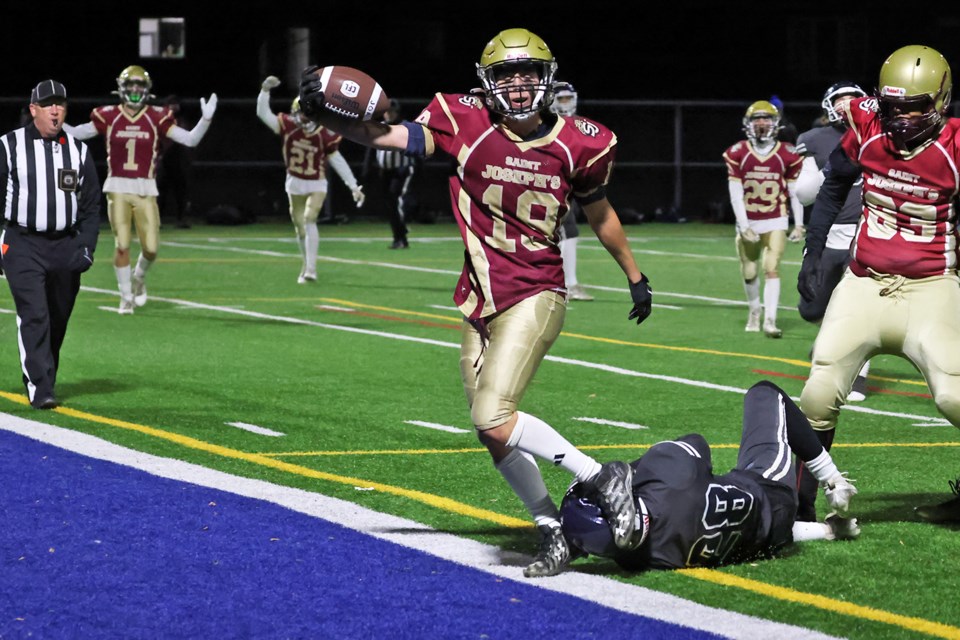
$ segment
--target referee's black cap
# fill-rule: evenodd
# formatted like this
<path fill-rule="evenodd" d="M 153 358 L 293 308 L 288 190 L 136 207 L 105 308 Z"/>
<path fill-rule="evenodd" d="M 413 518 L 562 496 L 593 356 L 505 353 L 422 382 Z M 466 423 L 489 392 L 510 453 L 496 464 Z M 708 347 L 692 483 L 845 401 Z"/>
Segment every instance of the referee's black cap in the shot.
<path fill-rule="evenodd" d="M 65 86 L 61 83 L 55 80 L 50 79 L 42 81 L 35 86 L 32 91 L 30 100 L 31 104 L 37 104 L 43 106 L 56 103 L 65 104 L 67 101 L 67 94 Z"/>

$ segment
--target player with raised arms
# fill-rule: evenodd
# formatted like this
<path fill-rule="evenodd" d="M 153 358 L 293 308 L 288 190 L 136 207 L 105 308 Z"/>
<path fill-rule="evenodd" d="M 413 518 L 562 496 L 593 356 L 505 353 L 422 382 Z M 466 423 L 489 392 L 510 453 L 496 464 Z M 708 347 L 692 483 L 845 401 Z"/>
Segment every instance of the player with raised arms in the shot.
<path fill-rule="evenodd" d="M 351 104 L 343 89 L 353 94 L 352 104 L 364 105 L 373 92 L 364 78 L 337 82 L 321 79 L 326 69 L 308 68 L 303 75 L 300 94 L 301 109 L 309 117 L 359 143 L 427 158 L 441 150 L 457 161 L 457 171 L 450 178 L 451 203 L 465 246 L 465 263 L 453 297 L 463 315 L 460 368 L 472 420 L 495 465 L 529 511 L 543 536 L 537 559 L 524 570 L 527 577 L 558 574 L 570 561 L 570 548 L 559 527 L 559 512 L 545 485 L 535 457 L 561 467 L 595 488 L 616 545 L 629 545 L 635 526 L 636 512 L 630 495 L 631 471 L 626 462 L 599 463 L 576 448 L 545 421 L 517 409 L 532 377 L 561 330 L 567 304 L 558 228 L 572 198 L 581 204 L 594 232 L 625 274 L 634 304 L 627 317 L 640 323 L 651 313 L 652 289 L 637 265 L 615 211 L 605 195 L 618 140 L 604 125 L 583 117 L 561 118 L 550 112 L 557 61 L 543 39 L 525 29 L 516 28 L 499 32 L 483 49 L 476 70 L 483 89 L 461 94 L 438 93 L 415 120 L 390 125 L 367 119 L 359 109 L 345 118 L 342 105 Z M 325 100 L 324 90 L 338 94 Z M 340 115 L 327 106 L 334 103 Z"/>

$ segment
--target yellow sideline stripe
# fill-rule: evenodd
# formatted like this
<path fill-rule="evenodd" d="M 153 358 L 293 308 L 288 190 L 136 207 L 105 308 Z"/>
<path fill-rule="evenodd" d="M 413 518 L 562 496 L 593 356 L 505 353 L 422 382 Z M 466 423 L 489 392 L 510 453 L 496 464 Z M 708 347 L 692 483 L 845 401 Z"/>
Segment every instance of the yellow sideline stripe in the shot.
<path fill-rule="evenodd" d="M 350 477 L 336 475 L 280 461 L 265 455 L 245 452 L 147 426 L 97 415 L 61 406 L 51 410 L 65 416 L 136 432 L 178 444 L 185 447 L 228 458 L 240 460 L 299 476 L 353 486 L 369 487 L 382 492 L 407 498 L 450 512 L 492 522 L 509 528 L 531 528 L 530 522 L 475 507 L 440 496 Z M 908 617 L 760 582 L 705 569 L 682 569 L 677 572 L 692 578 L 751 591 L 761 595 L 790 601 L 851 616 L 877 621 L 953 640 L 960 640 L 960 629 L 921 619 Z M 0 391 L 0 396 L 18 404 L 30 406 L 26 396 Z M 720 448 L 734 448 L 738 445 L 716 445 Z"/>
<path fill-rule="evenodd" d="M 70 417 L 140 433 L 178 444 L 185 447 L 224 457 L 243 461 L 298 476 L 357 487 L 372 488 L 378 491 L 411 499 L 440 509 L 513 528 L 529 528 L 533 525 L 528 521 L 481 509 L 440 496 L 351 477 L 333 474 L 285 462 L 260 454 L 245 452 L 147 426 L 101 416 L 61 406 L 52 410 Z M 0 391 L 0 396 L 23 405 L 30 404 L 25 396 Z"/>
<path fill-rule="evenodd" d="M 864 606 L 798 591 L 732 575 L 715 570 L 699 568 L 695 569 L 680 569 L 678 572 L 690 577 L 728 587 L 734 587 L 778 599 L 810 606 L 841 614 L 900 627 L 913 631 L 951 640 L 960 640 L 960 628 L 919 618 L 905 616 Z"/>
<path fill-rule="evenodd" d="M 565 332 L 561 332 L 561 336 L 608 344 L 693 353 L 778 362 L 804 368 L 810 368 L 810 361 L 738 352 L 729 352 L 717 350 L 644 343 Z M 318 298 L 322 302 L 358 308 L 433 319 L 451 322 L 461 322 L 462 318 L 452 318 L 448 316 L 359 303 L 354 301 L 332 298 Z M 894 378 L 888 378 L 877 376 L 869 376 L 873 379 L 922 386 L 926 386 L 926 382 Z"/>

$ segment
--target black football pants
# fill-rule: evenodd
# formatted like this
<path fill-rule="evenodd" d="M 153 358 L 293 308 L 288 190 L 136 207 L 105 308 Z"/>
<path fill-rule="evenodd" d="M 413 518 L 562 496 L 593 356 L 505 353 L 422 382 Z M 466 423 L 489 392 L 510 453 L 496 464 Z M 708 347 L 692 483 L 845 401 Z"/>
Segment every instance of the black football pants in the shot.
<path fill-rule="evenodd" d="M 54 238 L 39 234 L 31 234 L 18 227 L 8 227 L 3 234 L 3 243 L 7 245 L 2 264 L 16 308 L 19 350 L 24 382 L 30 402 L 54 395 L 60 349 L 63 343 L 67 326 L 80 286 L 80 274 L 70 270 L 70 261 L 76 249 L 76 239 L 69 236 Z"/>

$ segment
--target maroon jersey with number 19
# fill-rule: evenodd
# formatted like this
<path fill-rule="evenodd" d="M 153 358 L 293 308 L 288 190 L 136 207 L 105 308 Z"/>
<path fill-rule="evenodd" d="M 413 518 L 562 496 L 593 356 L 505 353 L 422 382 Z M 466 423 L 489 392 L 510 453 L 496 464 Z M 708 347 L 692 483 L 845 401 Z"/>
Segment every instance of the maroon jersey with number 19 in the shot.
<path fill-rule="evenodd" d="M 416 121 L 426 128 L 426 155 L 431 155 L 437 148 L 451 155 L 459 165 L 449 184 L 452 204 L 465 247 L 465 264 L 453 298 L 467 319 L 487 317 L 543 290 L 565 291 L 562 260 L 557 241 L 558 228 L 569 209 L 570 195 L 587 196 L 607 183 L 615 156 L 616 136 L 606 127 L 581 116 L 559 117 L 547 135 L 525 142 L 491 119 L 491 114 L 474 95 L 437 94 Z"/>
<path fill-rule="evenodd" d="M 849 158 L 861 167 L 863 174 L 863 211 L 852 247 L 850 269 L 858 276 L 869 275 L 868 269 L 884 274 L 901 275 L 912 279 L 956 273 L 958 257 L 955 202 L 960 188 L 960 120 L 950 118 L 936 140 L 903 157 L 882 130 L 875 97 L 853 100 L 845 112 L 850 125 L 840 143 Z"/>

